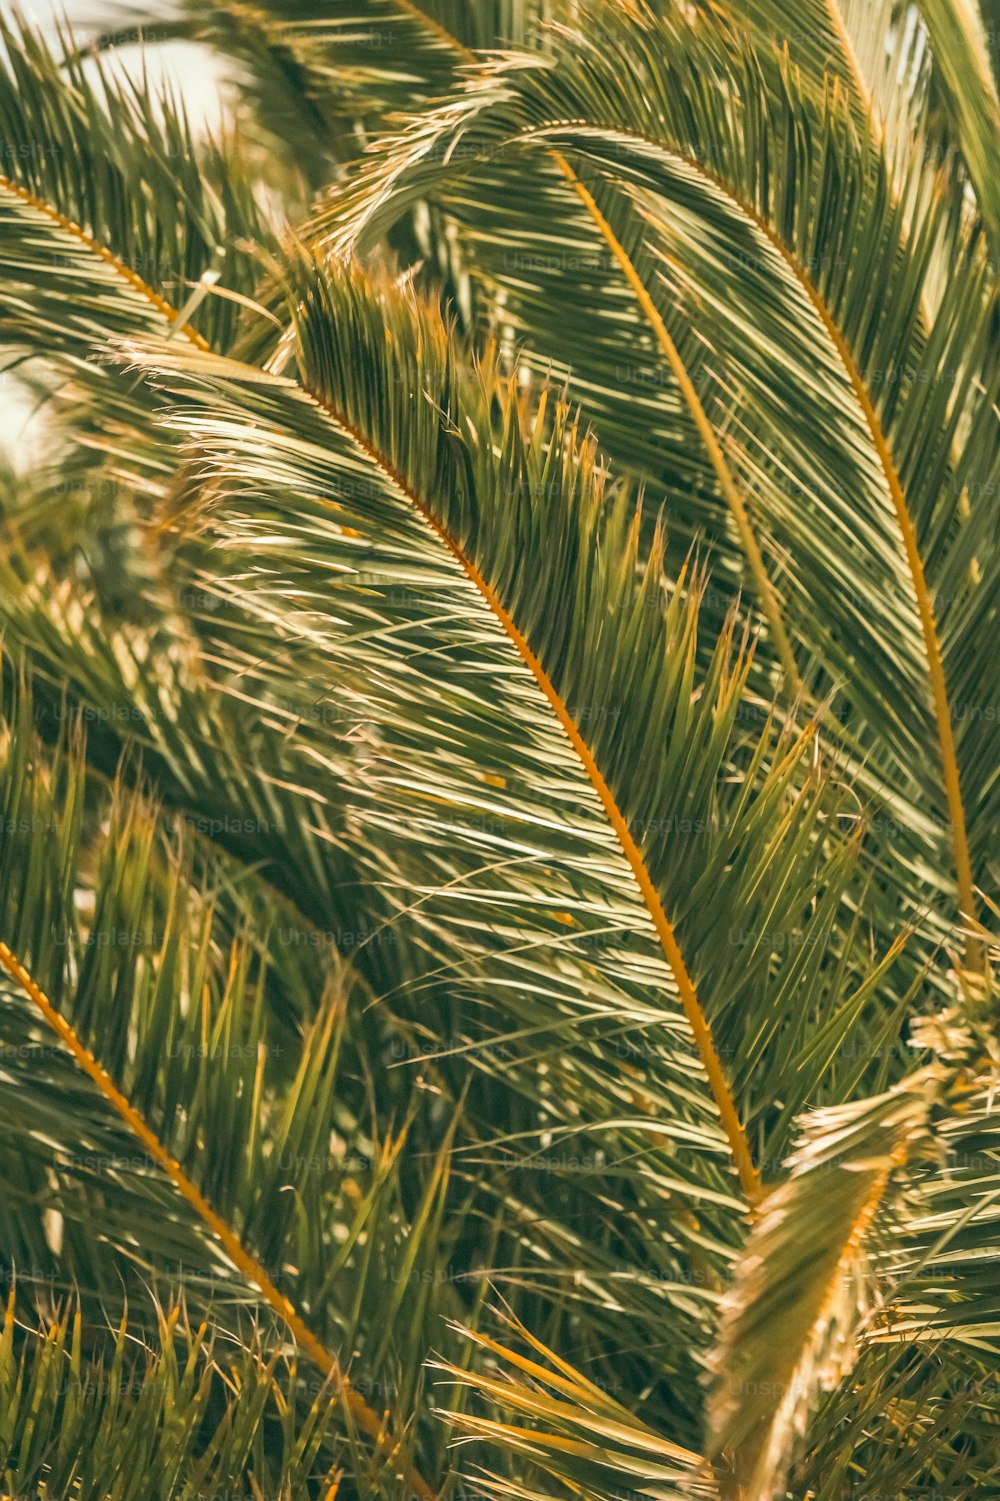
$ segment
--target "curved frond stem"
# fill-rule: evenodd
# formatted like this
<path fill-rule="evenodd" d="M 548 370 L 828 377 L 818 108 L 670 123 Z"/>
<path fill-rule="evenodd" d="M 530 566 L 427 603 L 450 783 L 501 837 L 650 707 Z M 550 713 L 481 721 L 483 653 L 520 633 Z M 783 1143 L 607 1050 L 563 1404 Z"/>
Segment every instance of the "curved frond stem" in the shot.
<path fill-rule="evenodd" d="M 8 192 L 44 215 L 110 266 L 153 306 L 193 344 L 204 351 L 210 347 L 202 336 L 188 324 L 179 324 L 179 313 L 134 271 L 117 256 L 53 206 L 0 173 L 0 189 Z"/>
<path fill-rule="evenodd" d="M 637 884 L 674 980 L 716 1104 L 743 1194 L 752 1208 L 759 1202 L 764 1190 L 706 1017 L 671 922 L 630 828 L 583 735 L 534 651 L 493 588 L 459 542 L 394 467 L 340 411 L 306 385 L 299 386 L 379 466 L 450 553 L 491 610 L 534 679 L 578 757 L 612 827 Z"/>
<path fill-rule="evenodd" d="M 376 1413 L 354 1389 L 336 1357 L 309 1328 L 288 1298 L 278 1289 L 262 1265 L 247 1250 L 233 1230 L 215 1210 L 137 1110 L 120 1091 L 105 1068 L 83 1042 L 6 944 L 0 941 L 0 965 L 18 985 L 85 1074 L 217 1240 L 235 1266 L 259 1292 L 295 1341 L 330 1383 L 333 1396 L 344 1403 L 356 1423 L 387 1461 L 395 1464 L 398 1446 L 387 1431 L 387 1421 Z M 416 1470 L 399 1466 L 404 1480 L 423 1501 L 436 1501 L 435 1492 Z"/>
<path fill-rule="evenodd" d="M 750 218 L 792 271 L 832 340 L 868 426 L 888 486 L 915 595 L 923 639 L 949 817 L 960 916 L 972 925 L 977 921 L 973 875 L 950 704 L 937 625 L 913 523 L 893 456 L 861 372 L 826 302 L 803 265 L 763 218 L 700 162 L 657 141 L 647 141 L 670 154 L 725 195 Z M 631 286 L 671 368 L 704 443 L 724 497 L 734 519 L 776 650 L 793 692 L 801 692 L 801 680 L 775 592 L 740 493 L 713 428 L 665 324 L 631 260 L 593 198 L 561 151 L 554 149 L 549 153 L 587 209 Z M 874 108 L 836 0 L 826 0 L 845 58 L 870 117 Z M 395 0 L 407 12 L 421 17 L 471 62 L 476 56 L 408 0 Z M 971 936 L 966 939 L 966 961 L 971 969 L 979 963 L 978 945 Z M 880 135 L 880 123 L 873 119 L 873 129 Z"/>
<path fill-rule="evenodd" d="M 307 392 L 389 476 L 454 557 L 493 612 L 544 695 L 591 781 L 635 878 L 674 979 L 713 1094 L 743 1192 L 752 1207 L 761 1199 L 763 1188 L 712 1034 L 669 918 L 628 825 L 586 741 L 534 652 L 491 586 L 460 545 L 398 473 L 343 416 L 312 391 Z M 653 314 L 686 382 L 733 491 L 761 569 L 760 576 L 773 609 L 761 597 L 777 643 L 784 641 L 783 664 L 796 690 L 800 685 L 797 668 L 764 565 L 741 500 L 697 395 L 663 324 L 626 253 L 607 225 L 611 247 L 629 268 L 645 299 L 644 310 Z M 400 9 L 424 22 L 470 63 L 477 61 L 475 54 L 408 0 L 394 0 Z M 551 154 L 571 181 L 600 226 L 604 223 L 596 204 L 561 153 L 553 150 Z"/>
<path fill-rule="evenodd" d="M 822 293 L 799 259 L 754 207 L 698 160 L 659 140 L 615 127 L 607 127 L 663 151 L 726 197 L 740 213 L 746 216 L 782 259 L 803 290 L 832 343 L 865 419 L 891 498 L 919 616 L 935 720 L 944 789 L 948 807 L 960 915 L 972 924 L 977 921 L 974 883 L 952 717 L 938 629 L 913 520 L 892 452 L 860 368 Z M 966 943 L 966 959 L 971 969 L 979 963 L 978 945 L 970 936 Z M 702 409 L 705 442 L 719 443 Z M 570 126 L 580 130 L 578 120 L 547 124 L 545 133 Z"/>
<path fill-rule="evenodd" d="M 658 309 L 631 259 L 589 191 L 561 152 L 553 150 L 551 156 L 584 205 L 630 285 L 670 367 L 704 444 L 724 498 L 732 514 L 774 644 L 793 695 L 799 695 L 803 686 L 790 640 L 785 628 L 779 603 L 740 491 L 688 371 Z"/>
<path fill-rule="evenodd" d="M 623 272 L 669 364 L 703 441 L 724 498 L 733 516 L 764 616 L 793 696 L 800 694 L 803 686 L 790 640 L 784 625 L 780 606 L 740 491 L 688 372 L 660 314 L 634 264 L 594 199 L 563 154 L 554 148 L 549 154 L 578 196 Z M 409 0 L 394 0 L 398 7 L 421 20 L 469 62 L 477 61 L 475 54 Z"/>
<path fill-rule="evenodd" d="M 977 923 L 977 910 L 965 812 L 949 696 L 933 600 L 927 583 L 914 524 L 895 462 L 864 379 L 826 304 L 801 267 L 794 267 L 840 356 L 866 420 L 888 484 L 915 596 L 923 638 L 934 711 L 945 792 L 949 812 L 951 841 L 956 874 L 960 915 L 970 924 Z M 966 963 L 971 970 L 980 964 L 979 944 L 969 935 L 965 945 Z"/>

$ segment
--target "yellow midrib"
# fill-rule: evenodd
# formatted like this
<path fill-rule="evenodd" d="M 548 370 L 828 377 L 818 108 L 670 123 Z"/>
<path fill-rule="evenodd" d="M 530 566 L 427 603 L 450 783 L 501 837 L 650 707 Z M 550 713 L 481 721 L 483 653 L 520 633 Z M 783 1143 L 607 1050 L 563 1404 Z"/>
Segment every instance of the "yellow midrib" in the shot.
<path fill-rule="evenodd" d="M 623 131 L 667 151 L 709 181 L 752 219 L 794 273 L 829 333 L 860 404 L 886 478 L 915 595 L 923 640 L 950 825 L 960 916 L 975 925 L 978 921 L 967 827 L 951 713 L 938 630 L 913 523 L 892 454 L 861 374 L 827 306 L 803 267 L 759 215 L 695 159 L 637 132 Z M 794 691 L 801 691 L 801 680 L 775 594 L 738 487 L 694 387 L 662 319 L 631 260 L 592 197 L 559 150 L 547 149 L 590 213 L 627 278 L 674 373 L 707 450 L 726 501 L 735 521 L 782 666 Z M 877 134 L 880 128 L 836 0 L 825 1 L 853 77 Z M 451 41 L 453 48 L 472 64 L 478 60 L 475 54 L 428 17 L 423 17 L 431 28 Z M 973 969 L 980 963 L 979 946 L 973 937 L 966 936 L 966 964 Z M 422 14 L 411 0 L 394 0 L 408 14 Z"/>
<path fill-rule="evenodd" d="M 18 985 L 91 1081 L 225 1250 L 234 1266 L 259 1292 L 267 1304 L 278 1315 L 298 1345 L 329 1380 L 335 1395 L 344 1401 L 356 1423 L 388 1461 L 395 1462 L 398 1446 L 387 1430 L 387 1418 L 380 1418 L 354 1389 L 336 1358 L 307 1326 L 288 1298 L 278 1289 L 262 1265 L 247 1250 L 223 1218 L 215 1210 L 136 1109 L 120 1091 L 108 1073 L 5 943 L 0 942 L 0 965 Z M 400 1467 L 400 1475 L 423 1501 L 435 1501 L 435 1493 L 419 1473 L 408 1467 Z"/>
<path fill-rule="evenodd" d="M 756 209 L 733 192 L 731 188 L 697 161 L 661 142 L 636 134 L 636 138 L 667 152 L 726 196 L 758 229 L 784 261 L 803 290 L 833 344 L 863 414 L 887 484 L 914 592 L 923 640 L 945 791 L 951 826 L 951 837 L 960 915 L 974 924 L 977 920 L 973 873 L 952 717 L 933 602 L 927 583 L 915 528 L 892 452 L 860 369 L 823 296 L 804 267 Z M 966 943 L 966 959 L 971 969 L 979 963 L 978 945 L 969 937 Z"/>
<path fill-rule="evenodd" d="M 719 1111 L 743 1191 L 751 1205 L 759 1201 L 762 1185 L 709 1028 L 674 933 L 641 854 L 590 751 L 537 659 L 498 599 L 463 552 L 414 495 L 409 497 L 434 527 L 486 599 L 538 682 L 578 755 L 609 817 L 641 892 L 675 981 Z M 590 194 L 560 152 L 550 153 L 578 194 L 621 265 L 673 369 L 708 451 L 723 493 L 732 511 L 779 656 L 793 692 L 800 692 L 802 684 L 778 603 L 737 485 L 685 366 L 637 271 Z M 478 62 L 477 56 L 409 0 L 395 0 L 396 5 L 409 16 L 418 16 L 470 64 Z"/>
<path fill-rule="evenodd" d="M 762 1191 L 760 1179 L 704 1014 L 673 929 L 632 834 L 590 750 L 537 658 L 490 586 L 454 540 L 396 472 L 338 412 L 331 414 L 387 473 L 436 532 L 482 594 L 533 675 L 577 753 L 616 834 L 639 888 L 673 976 L 714 1097 L 744 1195 L 751 1204 L 757 1203 Z M 166 316 L 176 319 L 176 312 L 111 253 L 59 213 L 16 186 L 15 191 L 69 231 L 116 269 Z M 185 330 L 192 341 L 207 351 L 208 345 L 194 330 Z M 418 13 L 408 0 L 394 0 L 409 14 Z M 454 41 L 454 46 L 474 62 L 474 54 Z"/>
<path fill-rule="evenodd" d="M 45 201 L 0 173 L 0 188 L 12 194 L 57 225 L 92 253 L 111 267 L 151 304 L 170 323 L 176 326 L 177 312 L 168 302 L 117 256 L 78 225 Z M 207 341 L 188 324 L 179 325 L 181 333 L 195 346 L 205 351 L 209 349 Z"/>
<path fill-rule="evenodd" d="M 622 270 L 638 301 L 669 364 L 707 452 L 724 498 L 733 516 L 772 638 L 793 696 L 800 694 L 803 687 L 792 646 L 786 630 L 777 596 L 770 578 L 740 490 L 689 373 L 659 311 L 632 260 L 591 194 L 560 151 L 551 148 L 549 153 L 586 208 Z"/>
<path fill-rule="evenodd" d="M 455 559 L 491 610 L 535 680 L 576 753 L 614 831 L 641 894 L 674 980 L 703 1065 L 745 1196 L 751 1206 L 760 1200 L 762 1185 L 706 1019 L 669 918 L 630 828 L 590 749 L 565 704 L 535 653 L 495 591 L 455 538 L 382 453 L 348 419 L 321 394 L 304 385 L 299 386 L 377 464 Z"/>
<path fill-rule="evenodd" d="M 532 127 L 531 136 L 571 127 L 597 132 L 604 128 L 661 150 L 714 187 L 746 216 L 779 254 L 803 290 L 833 343 L 864 417 L 887 484 L 914 593 L 923 643 L 945 794 L 948 810 L 960 916 L 975 925 L 978 921 L 974 881 L 953 725 L 939 636 L 931 594 L 927 584 L 914 525 L 893 455 L 861 372 L 827 304 L 803 266 L 761 215 L 702 163 L 665 142 L 622 127 L 567 119 Z M 976 968 L 980 963 L 980 945 L 967 934 L 965 946 L 967 967 Z M 699 422 L 699 432 L 719 447 L 707 418 L 702 413 L 708 433 Z M 580 196 L 588 192 L 576 178 L 574 184 Z M 548 147 L 551 156 L 561 160 L 561 153 Z M 652 314 L 660 317 L 646 292 Z M 630 278 L 640 281 L 633 266 Z M 609 227 L 609 244 L 615 239 Z"/>

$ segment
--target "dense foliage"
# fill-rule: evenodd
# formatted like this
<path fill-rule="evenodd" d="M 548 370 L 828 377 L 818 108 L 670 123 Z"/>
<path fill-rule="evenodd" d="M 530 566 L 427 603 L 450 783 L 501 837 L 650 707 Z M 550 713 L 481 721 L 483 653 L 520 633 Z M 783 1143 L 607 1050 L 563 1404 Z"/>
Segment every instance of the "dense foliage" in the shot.
<path fill-rule="evenodd" d="M 105 36 L 44 38 L 24 21 L 0 22 L 0 380 L 41 404 L 44 456 L 14 459 L 0 486 L 0 1256 L 8 1312 L 0 1334 L 0 1492 L 23 1501 L 280 1501 L 455 1496 L 851 1501 L 1000 1496 L 1000 1053 L 992 962 L 999 900 L 1000 392 L 1000 12 L 991 0 L 523 0 L 178 0 L 153 26 L 126 12 Z M 228 75 L 226 128 L 209 137 L 119 53 L 141 37 L 148 50 L 180 38 L 208 47 Z"/>

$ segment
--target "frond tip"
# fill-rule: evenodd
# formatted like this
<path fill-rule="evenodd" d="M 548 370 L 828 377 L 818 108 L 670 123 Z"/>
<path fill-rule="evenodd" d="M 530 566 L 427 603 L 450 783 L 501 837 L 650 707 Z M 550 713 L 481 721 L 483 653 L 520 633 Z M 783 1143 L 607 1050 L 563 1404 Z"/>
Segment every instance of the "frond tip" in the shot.
<path fill-rule="evenodd" d="M 878 1298 L 870 1252 L 891 1209 L 894 1177 L 927 1136 L 931 1106 L 941 1079 L 936 1070 L 927 1070 L 880 1098 L 818 1111 L 803 1122 L 803 1141 L 791 1159 L 791 1176 L 764 1199 L 722 1305 L 719 1341 L 710 1361 L 713 1380 L 708 1410 L 710 1449 L 724 1501 L 770 1501 L 783 1493 L 783 1481 L 791 1456 L 820 1392 L 833 1389 L 857 1362 L 860 1322 Z"/>

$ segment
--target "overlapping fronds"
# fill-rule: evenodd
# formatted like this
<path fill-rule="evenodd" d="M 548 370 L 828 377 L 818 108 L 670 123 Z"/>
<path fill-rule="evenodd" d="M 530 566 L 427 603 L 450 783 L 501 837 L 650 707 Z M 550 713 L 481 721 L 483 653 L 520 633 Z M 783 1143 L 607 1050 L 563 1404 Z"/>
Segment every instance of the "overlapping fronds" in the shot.
<path fill-rule="evenodd" d="M 868 765 L 865 780 L 891 836 L 878 850 L 898 888 L 939 903 L 949 886 L 965 923 L 976 920 L 975 884 L 986 880 L 994 782 L 987 729 L 990 683 L 983 648 L 996 614 L 994 493 L 1000 445 L 995 406 L 997 369 L 991 338 L 995 283 L 975 234 L 954 223 L 918 169 L 906 194 L 921 206 L 910 225 L 876 142 L 833 97 L 817 100 L 788 70 L 697 24 L 597 6 L 552 57 L 506 62 L 382 149 L 316 221 L 336 245 L 366 248 L 414 194 L 445 205 L 524 343 L 524 359 L 561 370 L 614 456 L 645 477 L 650 506 L 665 502 L 677 563 L 697 535 L 711 536 L 717 579 L 742 580 L 756 599 L 787 685 L 810 694 L 841 690 L 833 734 Z M 924 332 L 920 290 L 933 254 L 947 236 L 949 281 L 930 339 Z M 738 110 L 736 101 L 760 95 L 767 108 Z"/>
<path fill-rule="evenodd" d="M 932 1491 L 981 1501 L 1000 1475 L 995 1402 L 1000 1154 L 992 952 L 998 798 L 991 648 L 998 617 L 997 120 L 990 14 L 972 5 L 540 3 L 176 4 L 147 40 L 195 39 L 228 60 L 241 130 L 199 140 L 178 104 L 123 74 L 112 54 L 148 17 L 87 40 L 0 22 L 0 334 L 33 380 L 53 437 L 44 464 L 3 474 L 0 579 L 0 1253 L 10 1305 L 0 1341 L 0 1485 L 13 1496 L 300 1499 L 472 1495 L 853 1500 Z"/>
<path fill-rule="evenodd" d="M 89 808 L 78 724 L 48 755 L 32 740 L 30 700 L 21 691 L 3 725 L 3 900 L 0 1139 L 5 1181 L 3 1224 L 6 1265 L 43 1310 L 74 1291 L 91 1323 L 118 1306 L 147 1307 L 150 1285 L 178 1291 L 227 1339 L 242 1345 L 251 1319 L 276 1351 L 289 1336 L 316 1372 L 304 1382 L 311 1403 L 321 1388 L 343 1422 L 374 1441 L 379 1465 L 406 1476 L 410 1463 L 396 1447 L 402 1436 L 362 1394 L 390 1391 L 405 1411 L 420 1399 L 420 1363 L 407 1368 L 380 1316 L 393 1307 L 410 1330 L 426 1319 L 426 1340 L 462 1307 L 459 1283 L 423 1279 L 426 1250 L 438 1254 L 464 1220 L 467 1203 L 449 1230 L 442 1224 L 449 1177 L 446 1156 L 427 1152 L 427 1134 L 414 1129 L 419 1148 L 405 1166 L 401 1155 L 421 1101 L 401 1095 L 393 1118 L 373 1119 L 366 1080 L 372 1042 L 349 1019 L 350 972 L 318 961 L 315 945 L 289 944 L 290 929 L 271 931 L 217 862 L 203 869 L 200 889 L 169 827 L 137 795 L 118 790 L 108 809 Z M 297 1022 L 281 1002 L 296 985 L 308 1023 Z M 450 1132 L 444 1122 L 432 1130 L 444 1144 Z"/>

